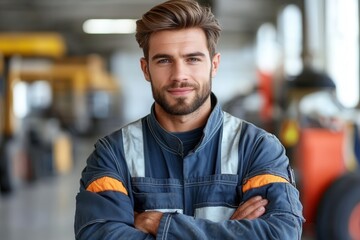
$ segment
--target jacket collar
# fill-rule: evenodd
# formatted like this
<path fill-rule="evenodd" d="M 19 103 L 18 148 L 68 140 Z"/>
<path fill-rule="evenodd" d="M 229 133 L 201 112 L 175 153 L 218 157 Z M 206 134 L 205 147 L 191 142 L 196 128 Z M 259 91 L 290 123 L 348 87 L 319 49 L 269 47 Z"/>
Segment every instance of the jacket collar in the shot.
<path fill-rule="evenodd" d="M 152 134 L 160 146 L 171 152 L 182 155 L 183 149 L 182 143 L 173 133 L 169 132 L 162 127 L 157 120 L 155 116 L 154 107 L 154 103 L 151 109 L 151 113 L 146 117 L 148 126 Z M 216 97 L 212 92 L 211 97 L 211 101 L 213 109 L 208 119 L 203 132 L 203 136 L 201 141 L 196 149 L 197 150 L 201 148 L 212 138 L 221 126 L 223 121 L 223 113 Z"/>

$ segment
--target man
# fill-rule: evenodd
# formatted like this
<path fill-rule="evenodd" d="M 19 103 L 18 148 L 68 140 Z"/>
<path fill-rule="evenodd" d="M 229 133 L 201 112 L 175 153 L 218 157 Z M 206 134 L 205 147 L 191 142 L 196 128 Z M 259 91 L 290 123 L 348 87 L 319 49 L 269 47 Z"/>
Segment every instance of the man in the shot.
<path fill-rule="evenodd" d="M 154 7 L 143 15 L 142 19 L 138 20 L 136 38 L 145 55 L 140 61 L 145 78 L 150 83 L 155 102 L 149 115 L 132 123 L 101 139 L 96 143 L 94 152 L 88 157 L 87 165 L 82 174 L 80 191 L 76 199 L 75 234 L 78 239 L 300 239 L 302 227 L 302 208 L 287 157 L 282 146 L 274 136 L 244 121 L 234 117 L 222 111 L 215 96 L 211 91 L 211 82 L 218 70 L 221 56 L 215 50 L 220 31 L 219 24 L 209 9 L 198 5 L 197 1 L 187 0 L 172 0 Z"/>

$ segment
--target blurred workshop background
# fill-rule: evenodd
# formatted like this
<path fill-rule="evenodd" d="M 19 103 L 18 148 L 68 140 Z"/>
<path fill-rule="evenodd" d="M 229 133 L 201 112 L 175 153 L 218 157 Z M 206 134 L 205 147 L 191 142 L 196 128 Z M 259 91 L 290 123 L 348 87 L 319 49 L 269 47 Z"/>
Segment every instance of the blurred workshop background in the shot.
<path fill-rule="evenodd" d="M 0 238 L 6 240 L 61 240 L 74 239 L 73 227 L 75 200 L 81 172 L 97 138 L 117 129 L 127 123 L 147 114 L 153 101 L 149 84 L 143 78 L 139 63 L 142 52 L 137 45 L 134 36 L 134 21 L 154 5 L 163 1 L 157 0 L 0 0 Z M 218 51 L 222 54 L 221 69 L 213 82 L 213 88 L 225 110 L 275 134 L 284 145 L 294 168 L 307 222 L 304 227 L 303 239 L 360 239 L 360 164 L 359 43 L 359 0 L 198 0 L 202 4 L 211 6 L 223 29 Z"/>

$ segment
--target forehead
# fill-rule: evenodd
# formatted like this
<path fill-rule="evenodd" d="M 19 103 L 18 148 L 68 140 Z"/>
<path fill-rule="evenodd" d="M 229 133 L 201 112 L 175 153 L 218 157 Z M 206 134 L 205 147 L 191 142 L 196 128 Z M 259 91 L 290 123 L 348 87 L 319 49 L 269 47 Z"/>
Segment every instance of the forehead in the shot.
<path fill-rule="evenodd" d="M 149 55 L 150 57 L 155 54 L 162 53 L 171 54 L 172 52 L 187 51 L 201 51 L 208 55 L 207 41 L 206 36 L 203 30 L 199 28 L 187 28 L 189 29 L 171 30 L 165 30 L 153 33 L 150 38 L 149 45 Z"/>

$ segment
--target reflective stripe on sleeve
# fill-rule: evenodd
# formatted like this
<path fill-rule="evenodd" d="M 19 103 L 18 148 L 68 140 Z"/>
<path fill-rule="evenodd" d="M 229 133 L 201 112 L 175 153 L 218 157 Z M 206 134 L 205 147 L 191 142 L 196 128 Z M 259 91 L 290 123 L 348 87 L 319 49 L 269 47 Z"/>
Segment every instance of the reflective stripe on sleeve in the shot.
<path fill-rule="evenodd" d="M 221 146 L 221 174 L 237 174 L 238 170 L 239 157 L 238 154 L 239 149 L 238 148 L 241 131 L 242 124 L 242 120 L 236 118 L 225 112 L 224 113 L 223 136 Z"/>
<path fill-rule="evenodd" d="M 265 174 L 261 175 L 255 176 L 251 178 L 242 186 L 243 192 L 245 192 L 251 189 L 260 187 L 264 186 L 268 184 L 275 183 L 288 183 L 288 182 L 285 178 L 274 175 L 269 174 Z"/>
<path fill-rule="evenodd" d="M 123 142 L 125 158 L 130 173 L 132 177 L 145 177 L 145 168 L 144 151 L 143 136 L 142 127 L 142 123 L 141 119 L 137 121 L 130 124 L 126 126 L 122 129 Z"/>
<path fill-rule="evenodd" d="M 106 191 L 115 191 L 120 192 L 126 195 L 128 195 L 128 193 L 122 182 L 114 178 L 108 177 L 105 176 L 95 180 L 88 186 L 86 190 L 92 192 L 96 193 Z"/>

